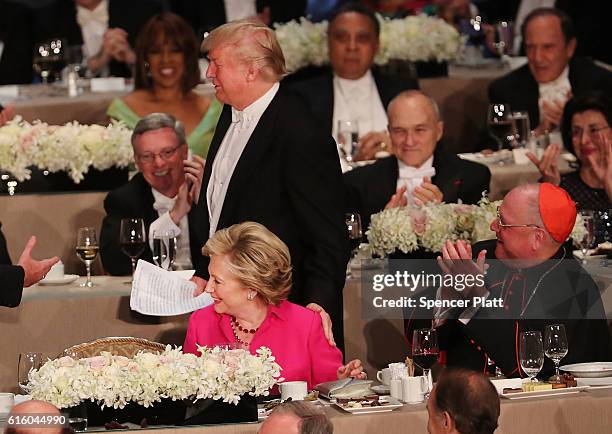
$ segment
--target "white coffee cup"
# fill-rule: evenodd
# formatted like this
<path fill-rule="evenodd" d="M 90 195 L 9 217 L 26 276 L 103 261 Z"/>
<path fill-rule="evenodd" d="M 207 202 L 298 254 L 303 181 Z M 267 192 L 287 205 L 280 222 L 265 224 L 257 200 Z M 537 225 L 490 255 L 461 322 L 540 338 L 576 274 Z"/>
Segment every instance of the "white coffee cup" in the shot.
<path fill-rule="evenodd" d="M 0 393 L 0 415 L 4 415 L 9 413 L 11 410 L 14 404 L 14 394 L 12 393 Z"/>
<path fill-rule="evenodd" d="M 390 396 L 397 399 L 402 400 L 403 396 L 402 383 L 402 379 L 391 379 L 390 382 Z"/>
<path fill-rule="evenodd" d="M 407 377 L 402 379 L 402 393 L 403 401 L 411 404 L 423 402 L 424 398 L 424 394 L 426 393 L 428 388 L 426 379 L 422 376 L 418 376 L 416 377 Z"/>
<path fill-rule="evenodd" d="M 385 368 L 377 372 L 376 376 L 377 380 L 383 384 L 384 385 L 389 386 L 391 378 L 391 372 L 390 368 Z"/>
<path fill-rule="evenodd" d="M 280 389 L 281 393 L 281 399 L 284 401 L 290 398 L 294 401 L 297 400 L 303 400 L 307 393 L 307 383 L 304 381 L 294 381 L 290 382 L 284 382 L 279 384 Z"/>
<path fill-rule="evenodd" d="M 63 262 L 61 260 L 52 266 L 48 273 L 47 272 L 46 278 L 55 279 L 60 279 L 64 277 L 64 273 L 65 271 Z"/>

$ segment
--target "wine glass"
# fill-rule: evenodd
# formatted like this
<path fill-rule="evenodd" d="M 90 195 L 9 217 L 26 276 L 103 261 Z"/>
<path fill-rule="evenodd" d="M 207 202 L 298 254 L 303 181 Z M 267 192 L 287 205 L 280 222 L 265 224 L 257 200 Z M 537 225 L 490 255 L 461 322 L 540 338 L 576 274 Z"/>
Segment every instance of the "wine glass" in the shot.
<path fill-rule="evenodd" d="M 514 138 L 515 132 L 515 125 L 510 106 L 507 104 L 495 103 L 493 104 L 489 104 L 487 118 L 487 122 L 489 133 L 496 141 L 498 145 L 498 150 L 501 150 L 509 145 Z"/>
<path fill-rule="evenodd" d="M 153 231 L 153 259 L 156 265 L 166 270 L 171 270 L 172 265 L 176 257 L 176 234 L 172 231 Z"/>
<path fill-rule="evenodd" d="M 544 335 L 544 347 L 545 355 L 553 361 L 555 365 L 555 375 L 548 380 L 557 383 L 561 382 L 561 378 L 559 374 L 559 362 L 568 354 L 568 344 L 564 324 L 553 324 L 545 326 Z"/>
<path fill-rule="evenodd" d="M 537 331 L 526 331 L 520 333 L 520 364 L 523 371 L 529 377 L 529 381 L 538 382 L 535 378 L 542 368 L 544 361 L 544 352 L 541 332 Z"/>
<path fill-rule="evenodd" d="M 34 352 L 29 352 L 25 353 L 20 353 L 18 360 L 18 385 L 23 394 L 29 394 L 29 374 L 31 370 L 35 370 L 39 369 L 42 365 L 43 357 L 42 353 Z"/>
<path fill-rule="evenodd" d="M 439 354 L 439 349 L 438 344 L 437 333 L 435 329 L 418 329 L 413 331 L 412 350 L 412 356 L 415 363 L 422 368 L 427 384 L 427 392 L 425 398 L 427 399 L 432 388 L 430 381 L 429 375 L 431 367 L 437 362 Z"/>
<path fill-rule="evenodd" d="M 86 287 L 90 287 L 95 286 L 91 280 L 91 265 L 97 256 L 99 248 L 99 246 L 95 228 L 91 227 L 78 228 L 76 251 L 78 257 L 86 264 L 87 276 L 86 282 L 83 283 L 79 286 Z"/>
<path fill-rule="evenodd" d="M 585 231 L 583 237 L 577 243 L 581 250 L 582 254 L 582 264 L 585 265 L 587 264 L 587 257 L 589 249 L 593 246 L 594 241 L 595 237 L 595 225 L 594 212 L 591 210 L 581 210 L 580 214 Z"/>
<path fill-rule="evenodd" d="M 137 258 L 144 252 L 146 245 L 146 234 L 143 218 L 122 218 L 120 226 L 120 245 L 123 253 L 130 257 L 132 270 L 132 280 L 135 272 Z"/>
<path fill-rule="evenodd" d="M 337 133 L 338 137 L 338 144 L 347 162 L 351 163 L 353 161 L 358 149 L 359 143 L 359 133 L 358 122 L 355 120 L 338 120 L 338 129 Z"/>
<path fill-rule="evenodd" d="M 362 228 L 361 223 L 360 214 L 356 213 L 345 213 L 345 222 L 347 227 L 349 238 L 351 253 L 350 255 L 352 260 L 355 257 L 362 239 Z M 350 270 L 351 266 L 350 261 L 348 267 L 347 275 L 350 276 L 351 274 Z"/>
<path fill-rule="evenodd" d="M 46 84 L 57 79 L 65 63 L 65 53 L 64 42 L 60 39 L 54 39 L 47 42 L 36 44 L 33 59 L 33 68 L 41 77 L 43 84 Z"/>

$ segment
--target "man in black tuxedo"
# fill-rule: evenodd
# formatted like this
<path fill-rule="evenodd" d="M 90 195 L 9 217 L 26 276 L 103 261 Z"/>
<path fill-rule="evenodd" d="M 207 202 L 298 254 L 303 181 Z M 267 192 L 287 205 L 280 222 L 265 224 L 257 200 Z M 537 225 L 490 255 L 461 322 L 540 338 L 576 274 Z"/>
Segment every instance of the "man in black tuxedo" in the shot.
<path fill-rule="evenodd" d="M 175 118 L 168 114 L 154 113 L 143 118 L 136 124 L 132 137 L 135 161 L 139 171 L 128 183 L 110 192 L 105 199 L 104 206 L 107 213 L 103 221 L 100 237 L 100 251 L 103 264 L 107 272 L 113 275 L 125 275 L 131 272 L 130 259 L 121 251 L 120 240 L 121 218 L 142 218 L 148 235 L 146 239 L 151 240 L 154 232 L 170 232 L 177 237 L 177 254 L 174 264 L 180 268 L 191 268 L 201 257 L 201 245 L 194 241 L 191 229 L 197 224 L 193 219 L 192 204 L 199 196 L 204 165 L 204 160 L 195 154 L 192 160 L 188 160 L 188 148 L 183 127 Z M 141 258 L 152 263 L 151 242 L 145 248 Z"/>
<path fill-rule="evenodd" d="M 331 69 L 320 76 L 303 81 L 297 81 L 292 85 L 303 98 L 319 122 L 333 135 L 337 135 L 338 120 L 354 120 L 358 122 L 360 142 L 357 159 L 372 159 L 378 151 L 385 150 L 390 141 L 386 131 L 387 119 L 385 111 L 391 99 L 405 89 L 418 89 L 418 82 L 414 79 L 405 79 L 381 74 L 379 70 L 373 66 L 375 56 L 379 48 L 380 25 L 375 15 L 364 5 L 349 3 L 339 9 L 331 19 L 328 28 L 328 44 Z"/>
<path fill-rule="evenodd" d="M 0 231 L 0 248 L 2 256 L 0 259 L 0 281 L 2 285 L 0 287 L 0 306 L 11 307 L 16 307 L 21 303 L 22 291 L 24 287 L 28 287 L 43 279 L 53 265 L 59 261 L 59 257 L 54 257 L 38 261 L 32 258 L 31 253 L 36 243 L 36 237 L 32 236 L 26 245 L 20 257 L 17 265 L 11 265 L 11 261 L 6 250 L 6 243 L 3 235 Z"/>
<path fill-rule="evenodd" d="M 114 76 L 130 77 L 135 58 L 133 47 L 140 29 L 152 16 L 163 11 L 162 3 L 154 0 L 125 1 L 121 0 L 57 0 L 37 10 L 36 23 L 37 43 L 56 38 L 64 39 L 68 46 L 83 46 L 83 54 L 87 60 L 87 69 L 95 74 L 108 74 Z"/>
<path fill-rule="evenodd" d="M 460 200 L 464 203 L 475 204 L 482 196 L 482 192 L 489 189 L 490 171 L 486 166 L 461 159 L 455 155 L 437 148 L 437 143 L 443 135 L 443 123 L 440 119 L 437 104 L 428 96 L 420 91 L 410 90 L 401 93 L 391 101 L 388 108 L 389 126 L 393 155 L 379 160 L 370 165 L 361 167 L 345 173 L 344 177 L 347 210 L 359 212 L 364 230 L 369 226 L 371 215 L 380 211 L 389 206 L 400 206 L 408 203 L 443 202 L 456 202 Z"/>
<path fill-rule="evenodd" d="M 22 4 L 7 0 L 0 0 L 0 85 L 9 84 L 26 84 L 32 82 L 32 57 L 33 53 L 32 26 L 32 14 L 28 7 Z"/>
<path fill-rule="evenodd" d="M 305 306 L 316 304 L 331 314 L 336 342 L 342 348 L 342 293 L 348 256 L 348 238 L 344 218 L 340 168 L 335 145 L 331 137 L 320 127 L 299 98 L 278 81 L 286 74 L 282 52 L 273 31 L 264 25 L 252 21 L 244 20 L 226 24 L 214 30 L 204 42 L 210 63 L 206 76 L 214 83 L 217 98 L 225 104 L 212 141 L 204 174 L 202 193 L 196 210 L 196 238 L 201 246 L 216 230 L 246 221 L 255 221 L 265 226 L 285 242 L 290 250 L 293 267 L 293 282 L 290 300 Z M 208 257 L 195 268 L 198 276 L 207 278 Z M 199 280 L 199 288 L 203 290 L 204 280 Z"/>
<path fill-rule="evenodd" d="M 521 185 L 507 194 L 498 210 L 498 218 L 491 223 L 491 228 L 496 234 L 496 239 L 477 243 L 473 248 L 464 242 L 447 241 L 442 253 L 441 267 L 445 273 L 482 274 L 486 262 L 485 287 L 462 288 L 461 292 L 450 288 L 441 288 L 436 295 L 439 300 L 458 297 L 468 300 L 481 296 L 491 301 L 498 299 L 503 303 L 497 306 L 443 309 L 436 313 L 434 325 L 438 331 L 440 350 L 446 351 L 446 365 L 484 371 L 491 362 L 508 377 L 525 376 L 519 365 L 520 332 L 534 330 L 542 332 L 547 324 L 564 324 L 569 351 L 563 362 L 568 364 L 582 362 L 609 361 L 612 356 L 610 334 L 599 290 L 591 277 L 575 259 L 567 259 L 564 243 L 571 232 L 576 218 L 576 206 L 565 190 L 547 183 Z M 544 379 L 553 373 L 553 364 L 547 359 L 541 374 Z"/>
<path fill-rule="evenodd" d="M 565 13 L 557 9 L 547 8 L 540 8 L 533 11 L 525 18 L 522 33 L 528 59 L 528 64 L 492 82 L 489 87 L 489 99 L 491 103 L 508 103 L 513 111 L 525 111 L 529 113 L 530 125 L 540 132 L 554 130 L 560 125 L 563 108 L 567 100 L 573 95 L 578 95 L 590 91 L 600 91 L 607 94 L 612 93 L 612 72 L 598 66 L 590 60 L 573 57 L 576 46 L 576 41 L 571 20 Z"/>

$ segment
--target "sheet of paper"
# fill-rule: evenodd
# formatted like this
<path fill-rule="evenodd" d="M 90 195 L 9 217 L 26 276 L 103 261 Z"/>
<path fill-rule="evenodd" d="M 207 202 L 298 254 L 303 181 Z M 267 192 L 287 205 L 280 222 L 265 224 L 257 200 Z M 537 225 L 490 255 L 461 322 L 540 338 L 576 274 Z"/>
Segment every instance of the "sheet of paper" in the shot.
<path fill-rule="evenodd" d="M 92 92 L 105 92 L 122 91 L 126 90 L 125 80 L 121 77 L 107 77 L 105 78 L 92 78 L 90 82 Z"/>
<path fill-rule="evenodd" d="M 169 272 L 143 260 L 139 260 L 135 272 L 132 287 L 130 302 L 131 309 L 146 315 L 169 316 L 189 313 L 212 304 L 213 300 L 208 293 L 204 293 L 197 297 L 193 297 L 193 292 L 196 286 L 193 282 L 187 280 L 174 272 Z"/>

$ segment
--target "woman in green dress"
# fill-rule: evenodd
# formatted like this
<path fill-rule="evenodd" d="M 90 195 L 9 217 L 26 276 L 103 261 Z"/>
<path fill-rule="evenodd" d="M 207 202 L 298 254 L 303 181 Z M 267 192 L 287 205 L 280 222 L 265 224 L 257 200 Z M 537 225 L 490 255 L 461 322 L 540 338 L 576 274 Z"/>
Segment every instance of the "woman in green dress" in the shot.
<path fill-rule="evenodd" d="M 198 61 L 198 42 L 192 29 L 180 16 L 170 13 L 161 13 L 151 18 L 142 29 L 138 36 L 136 44 L 135 90 L 122 98 L 114 98 L 107 111 L 110 118 L 120 120 L 133 128 L 140 118 L 153 112 L 162 112 L 171 114 L 182 123 L 188 136 L 187 141 L 192 152 L 205 158 L 223 105 L 213 97 L 198 94 L 193 90 L 199 82 L 200 76 Z"/>

